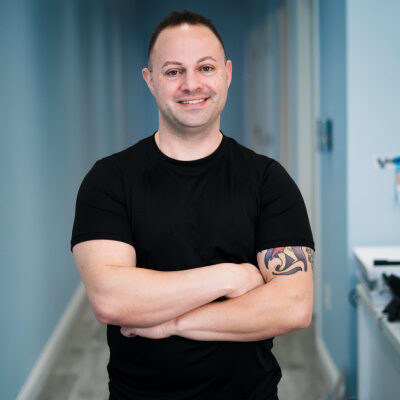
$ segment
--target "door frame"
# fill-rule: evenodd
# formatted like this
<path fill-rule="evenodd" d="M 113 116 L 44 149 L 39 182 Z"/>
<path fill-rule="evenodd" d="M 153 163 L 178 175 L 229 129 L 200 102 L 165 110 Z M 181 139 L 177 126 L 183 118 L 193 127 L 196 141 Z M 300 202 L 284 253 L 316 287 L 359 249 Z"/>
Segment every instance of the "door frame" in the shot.
<path fill-rule="evenodd" d="M 288 94 L 296 99 L 289 104 L 295 104 L 295 108 L 290 115 L 294 120 L 289 122 L 296 124 L 296 138 L 292 138 L 296 146 L 291 147 L 292 151 L 291 158 L 292 171 L 300 188 L 306 204 L 314 237 L 316 249 L 314 260 L 314 282 L 315 296 L 313 312 L 317 322 L 316 326 L 317 336 L 321 331 L 319 316 L 322 310 L 322 258 L 321 249 L 320 184 L 320 156 L 317 150 L 316 120 L 319 113 L 319 60 L 318 17 L 318 0 L 288 0 L 289 12 L 289 29 L 295 29 L 289 36 L 289 40 L 294 38 L 295 43 L 289 43 L 292 58 L 290 62 L 295 64 L 294 75 L 288 77 L 294 81 L 290 88 L 293 92 Z"/>

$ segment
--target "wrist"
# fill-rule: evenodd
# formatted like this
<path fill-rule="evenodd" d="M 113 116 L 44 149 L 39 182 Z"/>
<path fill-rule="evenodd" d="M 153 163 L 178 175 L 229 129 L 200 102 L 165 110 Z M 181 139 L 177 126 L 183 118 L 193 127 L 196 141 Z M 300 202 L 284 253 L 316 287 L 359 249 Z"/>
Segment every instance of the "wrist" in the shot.
<path fill-rule="evenodd" d="M 179 321 L 180 317 L 177 317 L 167 322 L 167 329 L 171 337 L 172 336 L 179 336 Z"/>
<path fill-rule="evenodd" d="M 225 292 L 224 296 L 228 297 L 232 295 L 238 288 L 238 282 L 236 274 L 235 265 L 231 263 L 224 263 L 224 271 L 222 279 L 223 279 L 223 283 L 225 288 Z"/>
<path fill-rule="evenodd" d="M 173 335 L 178 336 L 184 336 L 185 326 L 185 320 L 187 320 L 187 318 L 185 318 L 185 314 L 174 319 L 174 323 L 173 328 L 174 332 Z"/>

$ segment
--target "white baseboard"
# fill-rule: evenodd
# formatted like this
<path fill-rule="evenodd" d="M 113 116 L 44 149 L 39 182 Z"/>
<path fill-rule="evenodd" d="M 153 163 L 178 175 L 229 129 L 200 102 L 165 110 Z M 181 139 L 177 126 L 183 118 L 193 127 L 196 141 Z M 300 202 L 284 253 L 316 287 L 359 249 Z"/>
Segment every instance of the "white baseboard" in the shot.
<path fill-rule="evenodd" d="M 333 388 L 338 381 L 339 377 L 339 371 L 335 365 L 325 344 L 322 338 L 317 334 L 316 339 L 317 352 L 322 369 L 325 380 L 329 388 Z"/>
<path fill-rule="evenodd" d="M 59 321 L 38 359 L 28 377 L 17 398 L 17 400 L 35 400 L 40 393 L 49 375 L 70 331 L 81 311 L 86 295 L 85 289 L 81 281 Z"/>

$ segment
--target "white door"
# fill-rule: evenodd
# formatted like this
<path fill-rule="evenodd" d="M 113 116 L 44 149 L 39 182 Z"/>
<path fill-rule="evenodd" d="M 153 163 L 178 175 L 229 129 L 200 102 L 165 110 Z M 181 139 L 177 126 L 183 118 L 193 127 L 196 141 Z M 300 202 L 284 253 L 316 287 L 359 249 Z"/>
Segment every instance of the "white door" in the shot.
<path fill-rule="evenodd" d="M 316 63 L 314 32 L 315 19 L 313 14 L 314 0 L 306 0 L 288 1 L 282 0 L 269 10 L 264 18 L 250 30 L 248 45 L 248 76 L 247 80 L 249 93 L 249 122 L 251 145 L 256 152 L 267 155 L 278 160 L 295 179 L 305 200 L 316 244 L 318 247 L 319 237 L 318 207 L 316 184 L 318 171 L 315 167 L 317 154 L 315 150 L 315 119 L 316 111 L 315 80 Z M 318 248 L 315 260 L 315 301 L 314 313 L 318 314 L 320 294 L 319 260 L 321 255 Z"/>

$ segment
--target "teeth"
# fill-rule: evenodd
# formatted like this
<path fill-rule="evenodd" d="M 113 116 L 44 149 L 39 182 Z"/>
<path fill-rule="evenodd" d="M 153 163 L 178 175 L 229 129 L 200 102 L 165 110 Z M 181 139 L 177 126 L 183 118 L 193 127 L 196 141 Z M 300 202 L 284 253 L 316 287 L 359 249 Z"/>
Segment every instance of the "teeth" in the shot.
<path fill-rule="evenodd" d="M 205 99 L 199 99 L 199 100 L 183 101 L 180 103 L 187 104 L 195 104 L 205 101 Z"/>

